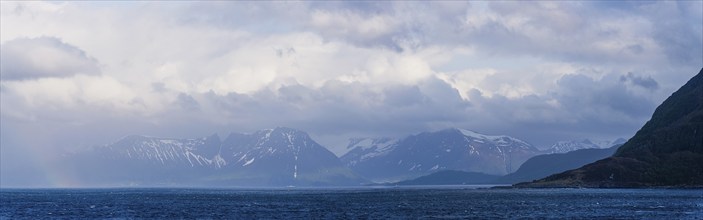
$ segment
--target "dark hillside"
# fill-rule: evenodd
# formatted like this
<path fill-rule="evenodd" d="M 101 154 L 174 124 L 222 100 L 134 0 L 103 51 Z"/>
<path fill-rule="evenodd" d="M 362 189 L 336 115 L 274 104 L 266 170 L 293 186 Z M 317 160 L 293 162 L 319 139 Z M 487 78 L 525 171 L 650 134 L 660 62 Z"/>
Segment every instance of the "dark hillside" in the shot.
<path fill-rule="evenodd" d="M 517 184 L 518 187 L 656 187 L 660 186 L 691 187 L 703 186 L 703 68 L 699 73 L 657 107 L 651 119 L 627 142 L 611 157 L 589 164 L 577 169 L 553 175 L 546 178 L 528 183 Z"/>

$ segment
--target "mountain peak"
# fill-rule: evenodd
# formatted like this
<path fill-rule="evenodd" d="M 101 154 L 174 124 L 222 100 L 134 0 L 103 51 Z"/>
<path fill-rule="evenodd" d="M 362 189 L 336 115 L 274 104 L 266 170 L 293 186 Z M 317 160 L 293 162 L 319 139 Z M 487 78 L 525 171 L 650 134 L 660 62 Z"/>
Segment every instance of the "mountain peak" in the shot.
<path fill-rule="evenodd" d="M 502 138 L 507 136 L 502 135 L 498 136 L 487 135 L 470 130 L 458 128 L 450 128 L 459 132 L 465 136 L 471 137 L 479 139 L 483 139 L 490 140 Z"/>
<path fill-rule="evenodd" d="M 280 126 L 273 129 L 269 129 L 272 130 L 274 132 L 293 133 L 307 133 L 300 130 L 288 127 L 284 127 Z"/>
<path fill-rule="evenodd" d="M 122 137 L 124 138 L 120 138 L 117 142 L 124 141 L 136 141 L 148 139 L 149 137 L 142 135 L 137 135 L 131 134 L 133 135 L 129 135 Z"/>
<path fill-rule="evenodd" d="M 452 130 L 460 133 L 464 136 L 476 139 L 482 140 L 486 140 L 494 142 L 497 144 L 502 145 L 506 145 L 515 142 L 532 148 L 534 147 L 530 144 L 520 139 L 505 135 L 488 135 L 480 133 L 470 130 L 458 128 L 451 128 L 447 130 Z"/>
<path fill-rule="evenodd" d="M 290 146 L 307 147 L 314 142 L 307 133 L 296 129 L 284 127 L 277 127 L 273 129 L 268 129 L 262 130 L 256 133 L 261 139 L 261 144 L 271 142 L 280 147 L 285 146 Z"/>
<path fill-rule="evenodd" d="M 264 129 L 254 132 L 255 135 L 263 135 L 267 137 L 276 136 L 288 137 L 289 136 L 303 136 L 309 138 L 309 136 L 306 132 L 299 130 L 287 127 L 275 127 L 277 128 L 269 129 Z"/>

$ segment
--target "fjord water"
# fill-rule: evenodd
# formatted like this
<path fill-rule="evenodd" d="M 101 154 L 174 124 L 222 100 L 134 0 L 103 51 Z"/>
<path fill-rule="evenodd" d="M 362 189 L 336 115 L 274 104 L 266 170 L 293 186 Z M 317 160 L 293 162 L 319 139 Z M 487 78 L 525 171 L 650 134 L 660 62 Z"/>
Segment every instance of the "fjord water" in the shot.
<path fill-rule="evenodd" d="M 454 188 L 368 188 L 346 189 L 259 189 L 253 190 L 233 189 L 127 189 L 0 189 L 0 219 L 89 218 L 224 218 L 231 219 L 276 218 L 334 219 L 345 218 L 518 218 L 564 218 L 699 219 L 703 218 L 703 190 L 637 189 L 480 189 Z"/>

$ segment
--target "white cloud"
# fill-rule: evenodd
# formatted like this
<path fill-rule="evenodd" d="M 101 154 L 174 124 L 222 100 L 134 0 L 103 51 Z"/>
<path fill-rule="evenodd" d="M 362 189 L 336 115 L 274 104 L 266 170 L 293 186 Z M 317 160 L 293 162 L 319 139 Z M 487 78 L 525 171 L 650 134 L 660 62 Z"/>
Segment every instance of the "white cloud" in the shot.
<path fill-rule="evenodd" d="M 99 74 L 99 70 L 97 62 L 93 59 L 89 57 L 81 50 L 73 46 L 63 43 L 60 39 L 49 37 L 42 37 L 40 38 L 21 38 L 6 42 L 0 46 L 0 61 L 3 65 L 0 68 L 0 73 L 3 80 L 17 80 L 47 77 L 64 77 L 79 74 L 86 74 L 90 75 Z"/>
<path fill-rule="evenodd" d="M 133 115 L 140 116 L 158 113 L 162 108 L 164 96 L 154 97 L 154 94 L 139 95 L 136 90 L 127 86 L 108 76 L 83 76 L 79 75 L 67 78 L 42 78 L 33 80 L 13 81 L 6 81 L 2 83 L 3 105 L 8 106 L 3 108 L 3 114 L 11 112 L 20 118 L 29 118 L 40 120 L 82 121 L 92 119 L 84 117 L 86 112 L 95 111 L 107 117 L 111 115 Z"/>
<path fill-rule="evenodd" d="M 668 96 L 703 66 L 700 2 L 686 3 L 661 2 L 616 6 L 592 2 L 543 2 L 526 4 L 510 2 L 291 2 L 281 3 L 227 2 L 181 3 L 3 2 L 0 13 L 3 79 L 0 85 L 3 131 L 14 129 L 9 142 L 22 144 L 27 135 L 17 135 L 39 125 L 60 127 L 69 122 L 73 127 L 61 134 L 70 137 L 49 145 L 65 147 L 81 137 L 75 133 L 97 134 L 93 144 L 109 142 L 116 136 L 145 132 L 170 136 L 207 135 L 214 132 L 245 131 L 274 126 L 291 126 L 307 130 L 318 136 L 345 138 L 350 135 L 399 135 L 448 126 L 459 126 L 485 132 L 511 134 L 541 144 L 559 139 L 630 135 L 646 120 L 654 105 Z M 653 10 L 661 5 L 667 10 Z"/>
<path fill-rule="evenodd" d="M 361 38 L 368 39 L 373 39 L 392 33 L 398 24 L 399 21 L 388 15 L 381 14 L 371 15 L 366 15 L 352 12 L 347 10 L 339 12 L 335 12 L 323 10 L 316 10 L 311 12 L 311 25 L 318 29 L 324 30 L 330 32 L 330 34 L 342 37 L 350 35 Z"/>

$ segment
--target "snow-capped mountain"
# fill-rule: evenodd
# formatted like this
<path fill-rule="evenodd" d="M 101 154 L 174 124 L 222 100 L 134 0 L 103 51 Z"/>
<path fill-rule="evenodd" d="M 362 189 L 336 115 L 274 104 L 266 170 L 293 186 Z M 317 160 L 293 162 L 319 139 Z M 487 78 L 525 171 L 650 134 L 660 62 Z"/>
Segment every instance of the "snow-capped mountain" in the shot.
<path fill-rule="evenodd" d="M 146 184 L 164 184 L 242 186 L 330 185 L 356 185 L 363 181 L 349 169 L 343 166 L 341 162 L 334 154 L 311 139 L 307 133 L 293 129 L 280 127 L 273 129 L 262 130 L 250 134 L 232 133 L 223 141 L 216 135 L 203 138 L 187 139 L 159 138 L 133 135 L 124 138 L 114 143 L 95 148 L 91 151 L 75 155 L 73 159 L 82 162 L 77 171 L 86 171 L 84 176 L 93 181 L 108 180 L 124 180 L 131 183 Z"/>
<path fill-rule="evenodd" d="M 342 165 L 339 159 L 331 152 L 311 139 L 307 133 L 289 128 L 277 128 L 275 129 L 261 130 L 249 135 L 243 134 L 232 134 L 224 141 L 220 152 L 224 158 L 229 158 L 227 167 L 245 176 L 268 175 L 274 177 L 276 182 L 291 183 L 304 182 L 308 184 L 323 184 L 340 180 L 346 178 L 353 179 L 357 178 L 352 171 Z"/>
<path fill-rule="evenodd" d="M 501 175 L 509 173 L 516 169 L 525 161 L 531 157 L 540 154 L 539 150 L 528 143 L 519 139 L 502 135 L 493 136 L 462 129 L 451 128 L 435 132 L 425 132 L 398 140 L 382 139 L 360 140 L 353 140 L 349 145 L 356 148 L 341 157 L 342 162 L 363 176 L 375 181 L 394 181 L 412 178 L 442 170 L 456 170 L 478 172 Z M 370 144 L 357 145 L 365 141 Z"/>
<path fill-rule="evenodd" d="M 382 156 L 392 151 L 397 144 L 398 139 L 384 137 L 382 138 L 354 138 L 350 139 L 349 145 L 347 146 L 348 152 L 341 157 L 342 162 L 347 166 L 352 166 L 359 162 L 367 160 L 375 157 Z"/>
<path fill-rule="evenodd" d="M 604 140 L 592 140 L 588 139 L 568 141 L 559 141 L 544 151 L 549 154 L 556 153 L 564 153 L 577 150 L 584 149 L 599 149 L 608 148 L 614 145 L 626 143 L 625 139 L 620 138 L 612 141 Z"/>
<path fill-rule="evenodd" d="M 143 161 L 153 163 L 154 165 L 196 167 L 214 167 L 218 168 L 223 166 L 227 163 L 219 154 L 221 142 L 219 136 L 213 135 L 209 137 L 194 139 L 180 139 L 151 137 L 135 135 L 130 135 L 114 143 L 95 149 L 100 155 L 109 159 L 117 160 L 118 159 L 130 161 Z"/>

